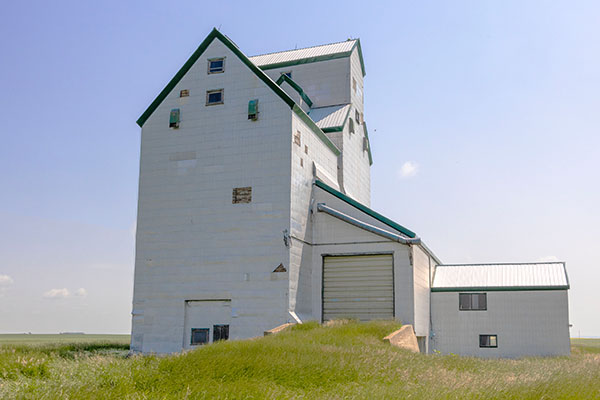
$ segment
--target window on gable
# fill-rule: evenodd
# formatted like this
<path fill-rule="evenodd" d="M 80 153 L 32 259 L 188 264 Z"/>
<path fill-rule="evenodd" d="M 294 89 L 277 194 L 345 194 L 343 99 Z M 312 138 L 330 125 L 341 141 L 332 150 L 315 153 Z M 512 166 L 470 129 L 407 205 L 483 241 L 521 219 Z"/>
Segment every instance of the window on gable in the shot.
<path fill-rule="evenodd" d="M 213 328 L 213 342 L 216 342 L 222 340 L 228 340 L 229 338 L 229 325 L 214 325 Z"/>
<path fill-rule="evenodd" d="M 459 293 L 459 311 L 478 311 L 487 310 L 487 293 Z"/>
<path fill-rule="evenodd" d="M 223 73 L 224 71 L 224 58 L 214 58 L 208 60 L 208 74 Z"/>
<path fill-rule="evenodd" d="M 485 334 L 483 335 L 479 335 L 479 347 L 482 348 L 497 348 L 498 346 L 497 339 L 497 335 L 493 334 Z"/>
<path fill-rule="evenodd" d="M 248 119 L 254 121 L 258 120 L 258 99 L 254 99 L 249 101 L 248 106 Z"/>
<path fill-rule="evenodd" d="M 200 345 L 207 344 L 209 341 L 209 329 L 207 328 L 192 328 L 191 331 L 191 337 L 190 344 L 193 345 Z"/>
<path fill-rule="evenodd" d="M 217 90 L 213 90 L 207 91 L 206 96 L 206 104 L 207 106 L 212 105 L 223 104 L 224 91 L 223 89 L 219 89 Z"/>
<path fill-rule="evenodd" d="M 351 133 L 355 133 L 354 122 L 352 118 L 349 118 L 349 132 Z"/>
<path fill-rule="evenodd" d="M 179 128 L 180 118 L 180 110 L 181 109 L 177 108 L 171 110 L 169 120 L 169 127 L 175 129 Z"/>

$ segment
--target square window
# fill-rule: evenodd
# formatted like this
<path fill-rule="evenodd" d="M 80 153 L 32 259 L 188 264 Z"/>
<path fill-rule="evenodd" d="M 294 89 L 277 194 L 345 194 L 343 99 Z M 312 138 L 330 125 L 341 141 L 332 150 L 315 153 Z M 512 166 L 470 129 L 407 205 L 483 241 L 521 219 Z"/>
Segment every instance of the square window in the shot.
<path fill-rule="evenodd" d="M 208 62 L 208 74 L 223 73 L 224 71 L 224 58 L 215 58 L 213 59 L 209 59 Z"/>
<path fill-rule="evenodd" d="M 190 344 L 193 345 L 200 345 L 207 344 L 209 341 L 209 328 L 192 328 L 191 331 L 191 339 Z"/>
<path fill-rule="evenodd" d="M 222 340 L 228 340 L 229 338 L 229 325 L 214 325 L 213 328 L 213 342 L 216 342 Z"/>
<path fill-rule="evenodd" d="M 213 90 L 207 91 L 206 98 L 206 105 L 212 105 L 223 104 L 224 91 L 223 89 L 219 89 L 217 90 Z"/>
<path fill-rule="evenodd" d="M 487 293 L 459 293 L 459 310 L 464 311 L 483 311 L 487 310 Z"/>
<path fill-rule="evenodd" d="M 485 334 L 483 335 L 479 335 L 479 347 L 482 348 L 497 348 L 498 346 L 497 339 L 497 335 L 493 334 Z"/>

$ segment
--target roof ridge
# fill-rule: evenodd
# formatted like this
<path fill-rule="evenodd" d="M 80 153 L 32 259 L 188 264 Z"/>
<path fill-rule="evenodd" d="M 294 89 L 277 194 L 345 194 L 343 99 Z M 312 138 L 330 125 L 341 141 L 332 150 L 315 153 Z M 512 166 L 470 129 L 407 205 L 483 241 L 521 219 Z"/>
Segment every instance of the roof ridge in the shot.
<path fill-rule="evenodd" d="M 357 38 L 351 38 L 341 41 L 324 44 L 319 45 L 309 46 L 301 48 L 286 50 L 278 51 L 267 53 L 259 54 L 247 57 L 251 59 L 257 57 L 271 55 L 275 54 L 302 50 L 320 47 L 343 43 L 351 41 L 356 41 L 359 39 Z"/>
<path fill-rule="evenodd" d="M 551 261 L 547 262 L 527 262 L 505 263 L 479 263 L 457 264 L 440 264 L 436 267 L 442 267 L 463 266 L 467 267 L 470 266 L 485 266 L 508 265 L 516 266 L 523 265 L 533 265 L 556 264 L 565 264 L 565 261 Z"/>

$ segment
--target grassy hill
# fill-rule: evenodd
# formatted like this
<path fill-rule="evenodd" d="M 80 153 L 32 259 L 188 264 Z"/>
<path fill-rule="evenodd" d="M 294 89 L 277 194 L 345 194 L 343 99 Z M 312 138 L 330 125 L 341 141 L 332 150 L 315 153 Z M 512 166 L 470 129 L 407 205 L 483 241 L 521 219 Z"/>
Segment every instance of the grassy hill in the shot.
<path fill-rule="evenodd" d="M 372 399 L 411 398 L 547 398 L 600 398 L 600 354 L 588 343 L 575 348 L 574 356 L 557 358 L 531 358 L 519 360 L 484 360 L 454 356 L 424 355 L 411 353 L 386 345 L 381 339 L 399 326 L 393 322 L 343 323 L 326 328 L 313 323 L 296 326 L 278 335 L 243 341 L 220 342 L 189 352 L 166 357 L 146 356 L 125 357 L 126 347 L 121 344 L 99 343 L 94 344 L 8 345 L 0 347 L 0 398 L 63 399 L 103 398 L 108 399 L 197 399 L 212 398 L 235 399 L 285 398 Z"/>

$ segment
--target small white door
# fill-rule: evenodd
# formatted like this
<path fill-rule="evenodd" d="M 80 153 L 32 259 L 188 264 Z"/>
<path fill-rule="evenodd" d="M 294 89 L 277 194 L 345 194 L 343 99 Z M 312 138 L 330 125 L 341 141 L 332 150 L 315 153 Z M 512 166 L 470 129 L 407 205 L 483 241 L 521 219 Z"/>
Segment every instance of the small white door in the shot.
<path fill-rule="evenodd" d="M 323 321 L 344 318 L 354 318 L 364 321 L 376 319 L 394 319 L 394 292 L 393 269 L 393 255 L 389 255 L 370 255 L 330 256 L 324 257 L 323 274 Z"/>
<path fill-rule="evenodd" d="M 188 349 L 204 344 L 212 343 L 215 338 L 223 340 L 228 338 L 231 319 L 231 301 L 226 299 L 221 300 L 189 300 L 185 302 L 185 315 L 183 344 L 183 348 Z"/>

